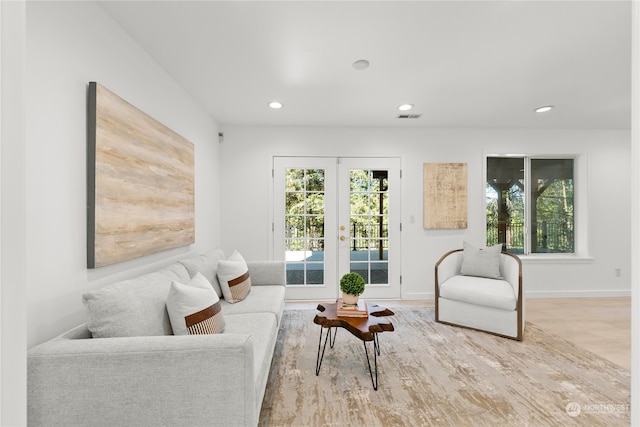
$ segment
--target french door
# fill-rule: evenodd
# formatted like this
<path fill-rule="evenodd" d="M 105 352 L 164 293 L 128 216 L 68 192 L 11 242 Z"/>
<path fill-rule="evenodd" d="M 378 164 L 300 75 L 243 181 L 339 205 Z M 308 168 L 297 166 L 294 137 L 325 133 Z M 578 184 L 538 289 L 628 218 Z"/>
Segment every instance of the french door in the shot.
<path fill-rule="evenodd" d="M 400 298 L 400 160 L 396 158 L 278 157 L 274 157 L 274 257 L 286 261 L 286 298 L 292 300 L 332 300 L 339 296 L 339 277 L 348 272 L 357 272 L 366 280 L 364 298 L 379 299 Z"/>

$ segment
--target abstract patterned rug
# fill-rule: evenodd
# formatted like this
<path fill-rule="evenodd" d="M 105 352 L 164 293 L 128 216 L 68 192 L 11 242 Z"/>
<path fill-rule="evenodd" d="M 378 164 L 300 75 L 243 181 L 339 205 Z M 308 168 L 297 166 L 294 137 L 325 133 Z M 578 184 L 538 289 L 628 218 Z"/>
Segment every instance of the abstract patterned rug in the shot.
<path fill-rule="evenodd" d="M 547 332 L 531 323 L 527 323 L 523 342 L 519 342 L 476 331 L 435 323 L 433 307 L 394 307 L 395 316 L 391 317 L 396 331 L 379 334 L 381 355 L 378 359 L 379 388 L 373 389 L 362 342 L 343 329 L 339 329 L 334 349 L 327 347 L 319 376 L 314 375 L 320 327 L 313 322 L 316 310 L 288 310 L 284 313 L 259 421 L 260 426 L 584 426 L 629 426 L 630 374 L 628 370 Z M 368 343 L 370 357 L 373 343 Z"/>

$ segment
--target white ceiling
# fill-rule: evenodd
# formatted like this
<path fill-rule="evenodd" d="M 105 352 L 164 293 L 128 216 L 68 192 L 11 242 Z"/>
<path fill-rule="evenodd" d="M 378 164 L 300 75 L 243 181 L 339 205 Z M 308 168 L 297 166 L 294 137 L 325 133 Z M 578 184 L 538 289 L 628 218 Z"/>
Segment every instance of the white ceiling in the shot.
<path fill-rule="evenodd" d="M 441 127 L 451 128 L 630 128 L 631 102 L 631 1 L 475 1 L 194 1 L 130 1 L 102 2 L 102 6 L 143 48 L 221 124 L 276 125 Z M 403 103 L 415 104 L 412 114 L 423 114 L 420 119 L 398 119 L 398 106 Z M 351 63 L 362 58 L 370 61 L 370 68 L 356 71 Z M 533 108 L 550 104 L 557 107 L 549 113 L 535 114 Z M 285 107 L 274 111 L 266 104 L 277 98 Z"/>

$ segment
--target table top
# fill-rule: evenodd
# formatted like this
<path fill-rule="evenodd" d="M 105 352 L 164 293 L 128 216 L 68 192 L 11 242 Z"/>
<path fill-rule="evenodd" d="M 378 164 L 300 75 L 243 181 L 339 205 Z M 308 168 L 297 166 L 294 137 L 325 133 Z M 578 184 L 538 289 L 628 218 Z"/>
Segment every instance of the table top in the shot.
<path fill-rule="evenodd" d="M 375 334 L 386 331 L 390 332 L 395 330 L 392 324 L 386 317 L 394 315 L 393 311 L 372 303 L 367 303 L 369 314 L 367 317 L 345 317 L 337 316 L 337 303 L 326 303 L 317 305 L 317 310 L 321 312 L 314 317 L 314 323 L 320 325 L 325 328 L 336 327 L 341 327 L 347 330 L 360 339 L 364 341 L 373 341 Z"/>

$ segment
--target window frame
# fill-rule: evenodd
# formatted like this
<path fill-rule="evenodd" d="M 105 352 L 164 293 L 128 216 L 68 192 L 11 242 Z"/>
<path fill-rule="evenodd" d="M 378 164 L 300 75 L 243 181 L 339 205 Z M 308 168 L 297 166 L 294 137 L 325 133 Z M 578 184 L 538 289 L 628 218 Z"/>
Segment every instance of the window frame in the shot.
<path fill-rule="evenodd" d="M 571 260 L 579 262 L 593 259 L 589 256 L 588 217 L 589 159 L 587 154 L 581 153 L 514 153 L 484 152 L 483 157 L 482 203 L 483 227 L 484 242 L 487 242 L 486 211 L 487 159 L 491 157 L 518 158 L 524 159 L 525 167 L 525 237 L 524 253 L 517 255 L 526 260 L 539 260 L 544 261 L 555 260 L 562 261 Z M 530 205 L 529 199 L 531 182 L 531 172 L 530 163 L 532 159 L 573 159 L 574 211 L 574 253 L 531 253 L 531 244 L 529 235 L 531 216 L 529 211 Z"/>

